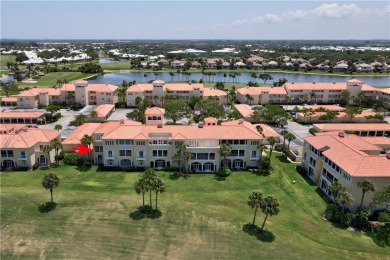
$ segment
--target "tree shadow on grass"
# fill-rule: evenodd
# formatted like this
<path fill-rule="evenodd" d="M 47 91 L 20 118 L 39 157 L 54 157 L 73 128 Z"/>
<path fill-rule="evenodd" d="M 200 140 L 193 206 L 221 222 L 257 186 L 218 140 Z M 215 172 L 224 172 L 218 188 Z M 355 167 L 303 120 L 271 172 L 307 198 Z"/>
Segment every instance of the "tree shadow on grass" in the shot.
<path fill-rule="evenodd" d="M 189 174 L 182 173 L 178 172 L 174 172 L 174 173 L 169 175 L 169 179 L 172 180 L 178 180 L 179 178 L 183 178 L 187 179 L 189 176 Z"/>
<path fill-rule="evenodd" d="M 78 166 L 75 168 L 80 172 L 88 172 L 91 168 L 91 166 L 87 166 L 82 165 Z"/>
<path fill-rule="evenodd" d="M 214 179 L 218 181 L 226 181 L 226 177 L 222 177 L 222 176 L 215 175 Z"/>
<path fill-rule="evenodd" d="M 275 237 L 271 231 L 265 230 L 261 231 L 261 230 L 257 225 L 253 226 L 252 224 L 248 223 L 244 225 L 243 226 L 242 230 L 249 235 L 254 236 L 259 240 L 263 242 L 271 243 L 272 242 L 275 240 Z"/>
<path fill-rule="evenodd" d="M 154 219 L 160 218 L 162 216 L 162 212 L 159 210 L 154 209 L 150 206 L 149 205 L 145 205 L 144 207 L 141 206 L 137 208 L 138 209 L 134 211 L 129 213 L 129 218 L 133 219 L 134 220 L 140 220 L 145 218 Z"/>
<path fill-rule="evenodd" d="M 278 160 L 283 163 L 292 163 L 287 159 L 288 158 L 283 155 L 279 155 L 278 157 L 277 155 Z"/>
<path fill-rule="evenodd" d="M 38 205 L 38 211 L 41 213 L 47 213 L 55 209 L 57 205 L 57 203 L 53 202 L 48 202 L 43 204 L 42 203 L 39 207 Z"/>

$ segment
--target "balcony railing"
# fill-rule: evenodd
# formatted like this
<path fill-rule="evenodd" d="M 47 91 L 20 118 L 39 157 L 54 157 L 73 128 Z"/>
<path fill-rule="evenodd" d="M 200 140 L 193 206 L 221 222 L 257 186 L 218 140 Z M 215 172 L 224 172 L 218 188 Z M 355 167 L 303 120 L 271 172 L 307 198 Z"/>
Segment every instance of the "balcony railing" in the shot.
<path fill-rule="evenodd" d="M 18 157 L 18 160 L 27 160 L 27 156 L 23 156 L 25 157 Z"/>

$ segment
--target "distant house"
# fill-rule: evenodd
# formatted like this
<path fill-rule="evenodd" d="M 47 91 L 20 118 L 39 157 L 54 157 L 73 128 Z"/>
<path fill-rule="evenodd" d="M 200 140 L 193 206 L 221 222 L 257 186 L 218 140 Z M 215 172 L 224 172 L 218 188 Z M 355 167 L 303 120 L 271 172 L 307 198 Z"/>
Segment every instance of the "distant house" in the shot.
<path fill-rule="evenodd" d="M 216 68 L 217 64 L 215 60 L 209 59 L 208 59 L 206 63 L 206 67 L 209 68 Z"/>
<path fill-rule="evenodd" d="M 345 61 L 339 61 L 333 68 L 334 71 L 337 72 L 343 72 L 348 70 L 348 63 Z"/>
<path fill-rule="evenodd" d="M 271 61 L 266 64 L 267 68 L 277 68 L 278 67 L 278 63 L 275 61 Z"/>
<path fill-rule="evenodd" d="M 191 67 L 194 68 L 200 68 L 202 66 L 201 63 L 198 62 L 198 61 L 194 61 L 191 63 Z"/>
<path fill-rule="evenodd" d="M 115 105 L 111 104 L 101 104 L 103 105 L 99 105 L 94 111 L 96 112 L 96 117 L 93 117 L 89 115 L 87 118 L 88 121 L 97 122 L 103 122 L 107 120 L 114 111 L 115 109 Z"/>
<path fill-rule="evenodd" d="M 171 62 L 171 67 L 175 68 L 179 68 L 184 66 L 184 62 L 183 62 L 179 60 L 174 60 L 176 61 Z"/>
<path fill-rule="evenodd" d="M 169 66 L 169 61 L 165 59 L 161 59 L 156 62 L 159 64 L 160 64 L 161 62 L 162 66 L 166 67 L 164 66 Z"/>

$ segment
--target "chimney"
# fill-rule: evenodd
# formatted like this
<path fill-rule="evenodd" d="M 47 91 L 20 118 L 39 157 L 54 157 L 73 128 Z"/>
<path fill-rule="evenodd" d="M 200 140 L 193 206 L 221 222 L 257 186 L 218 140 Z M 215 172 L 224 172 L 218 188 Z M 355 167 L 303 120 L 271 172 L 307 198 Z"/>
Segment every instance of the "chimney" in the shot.
<path fill-rule="evenodd" d="M 294 84 L 294 82 L 291 83 Z"/>
<path fill-rule="evenodd" d="M 204 127 L 204 123 L 203 122 L 199 122 L 198 127 L 199 128 L 203 128 Z"/>
<path fill-rule="evenodd" d="M 333 84 L 336 84 L 336 82 L 333 82 Z"/>
<path fill-rule="evenodd" d="M 344 138 L 345 137 L 345 133 L 341 131 L 338 133 L 338 135 L 339 137 Z"/>
<path fill-rule="evenodd" d="M 314 81 L 313 84 L 316 84 Z"/>
<path fill-rule="evenodd" d="M 156 126 L 159 128 L 163 128 L 163 124 L 161 123 L 160 123 Z"/>

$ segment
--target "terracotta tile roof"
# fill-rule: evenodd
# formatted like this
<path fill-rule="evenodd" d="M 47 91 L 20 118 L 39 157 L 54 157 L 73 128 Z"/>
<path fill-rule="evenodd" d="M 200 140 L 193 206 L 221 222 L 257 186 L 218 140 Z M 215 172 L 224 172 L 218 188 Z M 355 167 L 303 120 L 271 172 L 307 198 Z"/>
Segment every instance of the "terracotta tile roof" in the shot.
<path fill-rule="evenodd" d="M 212 123 L 216 124 L 218 123 L 218 119 L 213 117 L 206 117 L 208 118 L 204 118 L 204 120 L 203 120 L 206 125 L 209 123 L 213 124 Z"/>
<path fill-rule="evenodd" d="M 326 132 L 331 131 L 379 131 L 390 131 L 390 124 L 380 123 L 376 123 L 366 124 L 360 123 L 342 124 L 334 123 L 330 123 L 328 124 L 313 124 L 313 126 L 321 130 Z"/>
<path fill-rule="evenodd" d="M 76 84 L 84 84 L 88 83 L 88 81 L 80 79 L 81 80 L 77 80 L 72 83 Z"/>
<path fill-rule="evenodd" d="M 102 124 L 98 123 L 84 123 L 84 124 L 80 126 L 65 139 L 62 143 L 65 144 L 74 144 L 76 145 L 80 143 L 82 138 L 85 136 L 83 135 L 92 135 L 92 133 Z"/>
<path fill-rule="evenodd" d="M 155 80 L 151 83 L 154 84 L 163 84 L 166 82 L 162 80 L 157 79 L 159 80 Z"/>
<path fill-rule="evenodd" d="M 374 137 L 360 137 L 364 140 L 370 143 L 375 145 L 386 144 L 390 145 L 390 138 L 382 136 L 376 136 Z"/>
<path fill-rule="evenodd" d="M 156 107 L 150 107 L 146 109 L 145 114 L 146 115 L 163 115 L 165 113 L 165 109 L 164 108 Z"/>
<path fill-rule="evenodd" d="M 49 130 L 45 129 L 31 128 L 23 128 L 26 129 L 14 134 L 0 134 L 0 148 L 10 148 L 8 149 L 17 148 L 29 148 L 36 145 L 38 143 L 48 143 L 55 138 L 59 138 L 60 134 L 58 131 Z"/>
<path fill-rule="evenodd" d="M 353 118 L 364 118 L 366 116 L 374 115 L 377 113 L 373 112 L 361 112 L 363 113 L 354 116 Z M 344 112 L 339 112 L 339 115 L 335 116 L 338 118 L 349 118 L 349 116 Z M 317 112 L 311 116 L 312 118 L 319 117 L 326 114 L 326 112 Z M 300 112 L 296 113 L 301 117 L 304 117 L 304 113 Z"/>
<path fill-rule="evenodd" d="M 227 93 L 225 91 L 214 89 L 208 88 L 204 88 L 203 91 L 203 96 L 207 97 L 210 96 L 217 96 L 221 97 L 223 96 L 227 96 Z"/>
<path fill-rule="evenodd" d="M 51 96 L 57 96 L 61 95 L 61 92 L 59 88 L 32 88 L 28 90 L 26 90 L 17 95 L 17 97 L 30 97 L 37 96 L 41 93 L 44 92 Z"/>
<path fill-rule="evenodd" d="M 105 92 L 113 92 L 117 90 L 118 88 L 117 86 L 110 84 L 88 84 L 88 91 Z"/>
<path fill-rule="evenodd" d="M 246 88 L 241 88 L 237 90 L 237 92 L 243 95 L 249 94 L 250 95 L 259 95 L 263 93 L 261 92 L 267 91 L 270 93 L 268 94 L 283 95 L 287 95 L 287 93 L 284 87 L 244 87 Z"/>
<path fill-rule="evenodd" d="M 115 105 L 111 104 L 101 104 L 103 105 L 99 105 L 95 110 L 97 113 L 99 118 L 100 117 L 106 117 L 115 107 Z"/>
<path fill-rule="evenodd" d="M 204 87 L 204 85 L 202 84 L 196 84 L 190 83 L 192 84 L 184 83 L 168 83 L 164 85 L 164 89 L 166 90 L 175 91 L 191 91 L 195 88 L 198 88 L 203 89 Z"/>
<path fill-rule="evenodd" d="M 206 125 L 202 128 L 200 128 L 196 125 L 164 125 L 161 129 L 156 126 L 138 125 L 121 125 L 110 122 L 113 125 L 102 126 L 94 132 L 97 133 L 103 133 L 102 139 L 130 139 L 139 138 L 140 135 L 147 137 L 154 134 L 169 134 L 174 140 L 177 136 L 178 140 L 187 139 L 193 140 L 200 139 L 213 139 L 217 140 L 224 139 L 250 139 L 261 140 L 262 136 L 257 131 L 254 126 L 246 122 L 240 124 L 236 123 L 211 126 Z M 209 128 L 212 127 L 212 132 Z"/>
<path fill-rule="evenodd" d="M 66 83 L 65 85 L 64 83 L 61 89 L 61 91 L 75 91 L 75 85 L 71 83 Z"/>
<path fill-rule="evenodd" d="M 117 128 L 122 125 L 133 126 L 141 126 L 142 124 L 142 123 L 130 120 L 120 120 L 118 121 L 112 121 L 100 124 L 100 126 L 93 132 L 96 133 L 105 134 L 109 133 Z"/>
<path fill-rule="evenodd" d="M 344 137 L 339 137 L 337 132 L 331 132 L 327 134 L 323 133 L 319 136 L 306 137 L 305 140 L 317 149 L 328 149 L 323 152 L 323 155 L 327 157 L 345 171 L 352 176 L 363 177 L 390 177 L 390 160 L 385 157 L 387 156 L 369 155 L 361 151 L 377 151 L 381 150 L 380 148 L 367 142 L 358 136 L 345 134 Z"/>
<path fill-rule="evenodd" d="M 0 118 L 36 118 L 42 117 L 45 113 L 41 112 L 1 112 L 0 114 Z"/>
<path fill-rule="evenodd" d="M 244 117 L 251 117 L 253 113 L 253 111 L 252 109 L 249 105 L 245 104 L 235 104 L 234 106 L 237 111 Z"/>
<path fill-rule="evenodd" d="M 17 102 L 17 97 L 5 97 L 1 98 L 1 101 L 6 102 Z"/>
<path fill-rule="evenodd" d="M 256 127 L 258 125 L 262 127 L 263 131 L 264 138 L 267 138 L 272 136 L 273 137 L 279 138 L 280 136 L 273 128 L 268 125 L 264 124 L 255 124 L 254 126 Z"/>
<path fill-rule="evenodd" d="M 147 91 L 151 91 L 153 90 L 153 86 L 152 84 L 142 83 L 140 84 L 136 84 L 129 87 L 126 92 L 134 92 Z"/>
<path fill-rule="evenodd" d="M 347 85 L 345 84 L 347 83 L 335 83 L 337 82 L 329 83 L 323 83 L 319 82 L 303 83 L 288 82 L 283 85 L 283 87 L 287 90 L 346 90 Z"/>
<path fill-rule="evenodd" d="M 15 131 L 20 130 L 28 125 L 24 124 L 0 124 L 0 133 L 8 133 L 12 131 Z"/>

